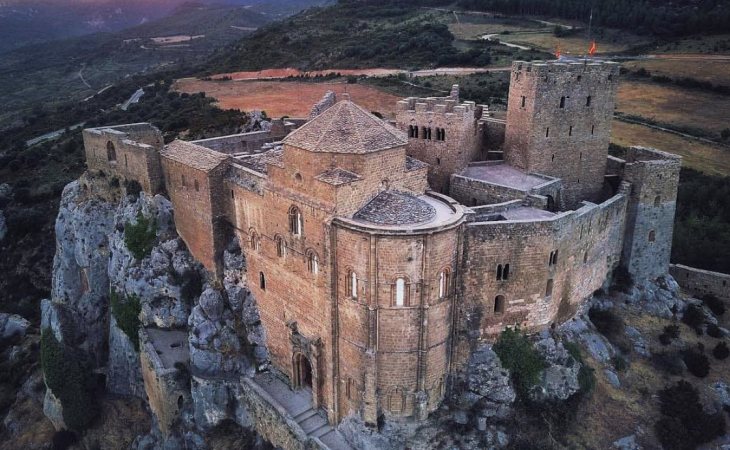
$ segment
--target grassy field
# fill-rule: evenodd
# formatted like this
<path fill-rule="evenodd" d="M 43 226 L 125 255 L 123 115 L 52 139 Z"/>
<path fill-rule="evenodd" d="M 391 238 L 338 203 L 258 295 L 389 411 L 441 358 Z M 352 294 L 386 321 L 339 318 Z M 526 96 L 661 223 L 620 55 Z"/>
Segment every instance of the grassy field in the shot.
<path fill-rule="evenodd" d="M 652 50 L 652 53 L 692 53 L 715 54 L 730 54 L 730 34 L 718 34 L 720 35 L 700 36 L 692 36 L 667 43 L 662 44 Z"/>
<path fill-rule="evenodd" d="M 623 146 L 639 145 L 652 147 L 679 155 L 683 157 L 683 166 L 688 167 L 713 175 L 730 176 L 730 149 L 704 144 L 697 141 L 688 139 L 672 134 L 648 128 L 640 125 L 630 124 L 614 120 L 611 141 L 616 144 Z"/>
<path fill-rule="evenodd" d="M 205 92 L 207 96 L 214 97 L 222 109 L 239 109 L 243 111 L 263 110 L 271 117 L 289 116 L 294 117 L 307 117 L 313 105 L 329 90 L 335 91 L 340 99 L 342 93 L 348 92 L 352 100 L 369 110 L 378 112 L 387 118 L 394 118 L 396 102 L 401 98 L 370 86 L 340 82 L 325 82 L 321 83 L 284 81 L 243 81 L 239 82 L 225 81 L 205 81 L 194 79 L 184 79 L 176 81 L 175 90 L 190 93 Z"/>
<path fill-rule="evenodd" d="M 687 77 L 720 85 L 730 85 L 730 57 L 726 60 L 714 60 L 710 59 L 699 61 L 688 61 L 682 57 L 675 59 L 659 59 L 641 60 L 624 62 L 622 66 L 633 71 L 643 68 L 648 71 L 653 75 L 660 75 L 672 78 L 680 78 Z M 685 55 L 684 56 L 691 57 L 691 55 Z"/>
<path fill-rule="evenodd" d="M 662 123 L 705 130 L 718 138 L 720 131 L 729 126 L 728 119 L 730 115 L 730 97 L 704 91 L 684 89 L 673 86 L 651 83 L 638 82 L 623 80 L 619 87 L 617 106 L 617 111 L 628 114 L 641 116 Z"/>

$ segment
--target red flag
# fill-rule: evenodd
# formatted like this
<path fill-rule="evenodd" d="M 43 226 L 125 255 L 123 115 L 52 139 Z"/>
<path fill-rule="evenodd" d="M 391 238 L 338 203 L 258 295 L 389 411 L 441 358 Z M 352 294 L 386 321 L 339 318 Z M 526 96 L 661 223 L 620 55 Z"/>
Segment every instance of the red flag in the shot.
<path fill-rule="evenodd" d="M 560 59 L 561 53 L 560 46 L 558 43 L 556 50 L 555 55 L 557 59 Z"/>
<path fill-rule="evenodd" d="M 596 51 L 596 42 L 594 41 L 593 40 L 590 48 L 588 52 L 592 57 Z"/>

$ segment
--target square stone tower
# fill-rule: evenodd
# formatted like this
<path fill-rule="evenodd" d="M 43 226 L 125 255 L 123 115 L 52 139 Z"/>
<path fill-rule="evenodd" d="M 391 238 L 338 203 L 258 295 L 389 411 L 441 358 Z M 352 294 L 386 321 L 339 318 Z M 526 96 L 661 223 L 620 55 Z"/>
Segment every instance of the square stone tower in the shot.
<path fill-rule="evenodd" d="M 576 60 L 565 62 L 561 61 L 513 62 L 509 94 L 504 152 L 507 163 L 528 172 L 562 178 L 563 189 L 560 206 L 564 208 L 573 208 L 582 200 L 597 201 L 602 188 L 619 74 L 619 64 L 610 62 Z"/>

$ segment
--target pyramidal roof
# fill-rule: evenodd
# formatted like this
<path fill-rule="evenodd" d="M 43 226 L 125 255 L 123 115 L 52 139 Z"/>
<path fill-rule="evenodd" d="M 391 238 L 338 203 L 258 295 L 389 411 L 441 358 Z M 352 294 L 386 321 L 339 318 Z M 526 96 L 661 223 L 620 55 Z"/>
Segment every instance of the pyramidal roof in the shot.
<path fill-rule="evenodd" d="M 337 103 L 287 136 L 282 143 L 314 152 L 363 154 L 378 151 L 407 144 L 407 137 L 404 133 L 368 112 L 349 100 L 342 100 Z"/>

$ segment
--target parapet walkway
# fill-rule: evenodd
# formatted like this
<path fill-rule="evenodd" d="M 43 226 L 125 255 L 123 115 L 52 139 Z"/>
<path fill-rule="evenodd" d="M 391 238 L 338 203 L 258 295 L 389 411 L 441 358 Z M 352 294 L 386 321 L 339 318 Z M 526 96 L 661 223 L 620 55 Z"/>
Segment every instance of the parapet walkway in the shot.
<path fill-rule="evenodd" d="M 312 406 L 311 391 L 306 389 L 298 390 L 293 390 L 283 381 L 271 373 L 262 373 L 255 376 L 253 381 L 280 404 L 309 437 L 317 439 L 331 450 L 353 450 L 340 433 L 329 424 L 324 413 L 321 409 L 315 410 Z"/>

